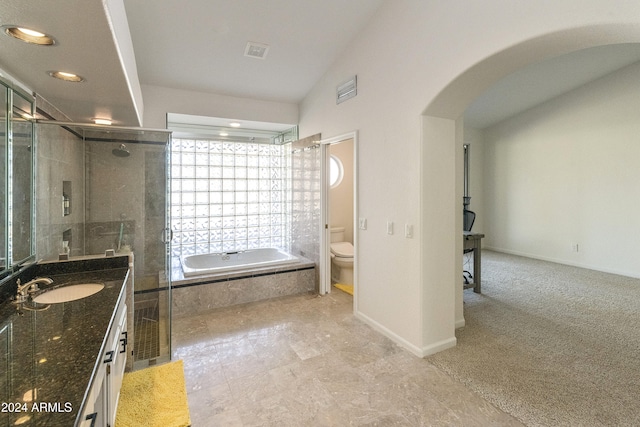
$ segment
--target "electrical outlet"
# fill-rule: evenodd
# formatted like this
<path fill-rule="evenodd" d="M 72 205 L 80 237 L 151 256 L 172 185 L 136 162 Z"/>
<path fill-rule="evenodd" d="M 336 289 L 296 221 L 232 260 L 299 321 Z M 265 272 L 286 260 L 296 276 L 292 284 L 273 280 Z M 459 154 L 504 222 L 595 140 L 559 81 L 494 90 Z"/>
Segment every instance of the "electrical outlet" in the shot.
<path fill-rule="evenodd" d="M 579 245 L 578 243 L 574 243 L 573 245 L 572 243 L 572 251 L 576 253 L 580 252 L 579 251 Z"/>
<path fill-rule="evenodd" d="M 365 218 L 359 218 L 359 229 L 364 230 L 368 229 L 367 228 L 367 219 Z"/>
<path fill-rule="evenodd" d="M 391 221 L 387 221 L 387 234 L 392 235 L 394 234 L 394 223 Z"/>

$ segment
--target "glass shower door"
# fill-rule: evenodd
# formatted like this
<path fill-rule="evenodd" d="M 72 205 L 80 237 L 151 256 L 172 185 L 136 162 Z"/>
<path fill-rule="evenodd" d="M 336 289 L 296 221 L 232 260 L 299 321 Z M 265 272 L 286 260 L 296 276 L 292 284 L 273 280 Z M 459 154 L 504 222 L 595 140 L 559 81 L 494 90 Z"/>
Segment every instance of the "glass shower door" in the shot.
<path fill-rule="evenodd" d="M 83 131 L 86 154 L 85 211 L 86 249 L 88 253 L 101 253 L 110 248 L 117 253 L 134 253 L 134 334 L 133 351 L 134 369 L 170 360 L 171 354 L 171 290 L 168 260 L 168 157 L 170 150 L 170 133 L 165 131 L 126 129 L 105 129 L 88 128 Z"/>
<path fill-rule="evenodd" d="M 105 255 L 106 251 L 121 255 L 133 255 L 132 293 L 128 296 L 130 353 L 128 363 L 130 367 L 136 368 L 171 360 L 171 286 L 168 270 L 168 162 L 171 135 L 170 131 L 93 125 L 39 120 L 37 125 L 39 186 L 38 201 L 38 259 L 56 260 L 61 252 L 67 252 L 71 258 L 89 255 Z"/>

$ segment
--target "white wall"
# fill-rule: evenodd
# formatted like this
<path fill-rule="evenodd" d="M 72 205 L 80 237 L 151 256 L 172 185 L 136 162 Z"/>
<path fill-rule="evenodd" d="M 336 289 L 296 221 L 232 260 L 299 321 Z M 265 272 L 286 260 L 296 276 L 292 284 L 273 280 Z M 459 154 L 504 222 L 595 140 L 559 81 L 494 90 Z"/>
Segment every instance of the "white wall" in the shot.
<path fill-rule="evenodd" d="M 353 243 L 354 205 L 354 195 L 353 191 L 354 179 L 354 174 L 353 139 L 352 139 L 329 145 L 329 151 L 331 155 L 337 157 L 343 165 L 343 178 L 340 184 L 329 190 L 329 207 L 330 223 L 331 227 L 345 227 L 345 241 Z"/>
<path fill-rule="evenodd" d="M 196 92 L 148 85 L 142 85 L 142 91 L 145 104 L 143 126 L 147 128 L 165 129 L 167 125 L 166 120 L 167 113 L 189 114 L 194 115 L 274 123 L 293 124 L 298 123 L 298 106 L 294 104 L 256 100 L 209 93 Z"/>
<path fill-rule="evenodd" d="M 640 229 L 637 224 L 640 201 L 638 190 L 640 171 L 637 163 L 640 158 L 640 121 L 637 114 L 640 108 L 637 86 L 640 79 L 640 62 L 632 65 L 485 130 L 484 139 L 486 154 L 484 163 L 486 246 L 503 251 L 637 277 L 640 277 L 640 267 L 637 262 L 640 257 Z M 578 252 L 574 252 L 573 244 L 578 244 Z"/>
<path fill-rule="evenodd" d="M 415 0 L 396 0 L 386 2 L 320 80 L 299 106 L 250 100 L 147 86 L 143 86 L 145 127 L 164 127 L 166 112 L 204 115 L 279 123 L 299 123 L 301 137 L 319 133 L 326 139 L 358 130 L 358 184 L 359 216 L 368 218 L 368 229 L 358 233 L 359 279 L 357 297 L 358 316 L 418 355 L 425 355 L 455 344 L 454 326 L 462 319 L 462 302 L 459 282 L 461 259 L 462 159 L 462 131 L 457 121 L 469 103 L 495 81 L 523 66 L 578 49 L 613 43 L 640 42 L 640 2 L 615 2 L 615 8 L 609 0 L 543 0 L 535 1 L 513 0 L 428 2 Z M 358 96 L 339 105 L 335 103 L 335 87 L 353 74 L 358 74 Z M 405 224 L 414 225 L 414 238 L 405 238 L 402 230 Z M 395 235 L 386 234 L 386 221 L 395 222 Z"/>
<path fill-rule="evenodd" d="M 601 44 L 640 41 L 640 2 L 617 2 L 615 9 L 605 0 L 516 2 L 512 0 L 430 2 L 398 0 L 384 3 L 370 22 L 300 104 L 300 132 L 302 136 L 320 132 L 326 139 L 355 130 L 359 132 L 358 156 L 359 216 L 368 218 L 368 230 L 358 231 L 359 280 L 356 298 L 359 317 L 419 355 L 425 355 L 455 344 L 454 325 L 461 323 L 462 303 L 458 283 L 461 255 L 462 164 L 461 131 L 456 121 L 470 102 L 496 80 L 521 67 L 560 54 Z M 354 73 L 358 75 L 358 96 L 339 105 L 335 103 L 335 87 Z M 414 238 L 405 238 L 401 231 L 405 223 L 414 225 Z M 386 234 L 386 221 L 395 221 L 396 234 Z"/>
<path fill-rule="evenodd" d="M 399 90 L 392 84 L 409 58 L 404 51 L 407 33 L 402 29 L 404 20 L 409 18 L 401 8 L 396 10 L 395 3 L 384 4 L 371 23 L 316 86 L 300 106 L 300 136 L 321 132 L 325 139 L 358 130 L 358 172 L 360 211 L 359 216 L 367 219 L 368 229 L 358 233 L 358 286 L 356 294 L 359 316 L 417 353 L 421 351 L 421 287 L 416 285 L 420 277 L 420 239 L 416 236 L 419 232 L 420 190 L 420 173 L 418 155 L 420 148 L 420 114 L 406 115 L 406 103 L 409 92 L 405 81 L 398 86 Z M 353 74 L 358 74 L 358 96 L 339 105 L 335 101 L 335 86 Z M 416 238 L 405 239 L 402 232 L 405 222 L 415 226 Z M 389 235 L 386 231 L 386 221 L 395 222 L 395 234 Z M 417 104 L 412 110 L 416 113 L 425 106 Z M 397 26 L 399 31 L 390 31 Z"/>

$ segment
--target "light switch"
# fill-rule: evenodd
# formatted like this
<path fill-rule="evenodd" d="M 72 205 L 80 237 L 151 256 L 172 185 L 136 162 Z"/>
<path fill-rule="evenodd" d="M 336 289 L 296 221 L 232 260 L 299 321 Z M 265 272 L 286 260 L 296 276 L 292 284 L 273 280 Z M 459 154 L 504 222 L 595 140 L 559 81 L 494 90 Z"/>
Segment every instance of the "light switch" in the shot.
<path fill-rule="evenodd" d="M 367 219 L 365 218 L 359 218 L 359 229 L 364 230 L 368 229 L 367 228 Z"/>
<path fill-rule="evenodd" d="M 394 225 L 392 221 L 387 221 L 387 234 L 392 235 L 393 235 L 394 232 L 393 227 L 394 229 L 393 225 Z"/>
<path fill-rule="evenodd" d="M 410 224 L 405 224 L 405 237 L 408 238 L 413 238 L 413 226 Z"/>

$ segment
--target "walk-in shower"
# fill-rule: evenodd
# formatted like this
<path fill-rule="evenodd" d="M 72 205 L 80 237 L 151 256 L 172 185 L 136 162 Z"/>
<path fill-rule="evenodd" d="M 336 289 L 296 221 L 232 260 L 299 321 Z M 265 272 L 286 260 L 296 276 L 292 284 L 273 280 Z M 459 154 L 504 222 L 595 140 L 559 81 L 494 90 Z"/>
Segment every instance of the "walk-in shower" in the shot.
<path fill-rule="evenodd" d="M 170 359 L 170 279 L 167 274 L 168 262 L 167 256 L 168 194 L 167 168 L 171 133 L 167 131 L 44 121 L 39 121 L 36 126 L 38 141 L 38 187 L 42 192 L 38 197 L 37 252 L 38 259 L 57 259 L 64 241 L 68 244 L 70 257 L 104 254 L 107 249 L 117 254 L 134 253 L 134 277 L 133 314 L 129 319 L 134 325 L 133 361 L 141 366 Z M 63 216 L 58 207 L 65 188 L 73 206 L 69 214 Z"/>

